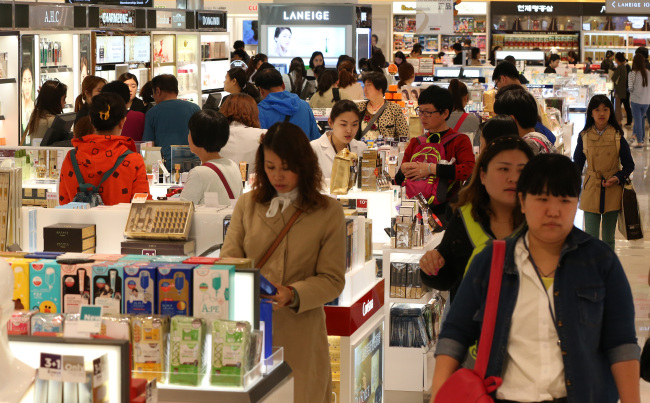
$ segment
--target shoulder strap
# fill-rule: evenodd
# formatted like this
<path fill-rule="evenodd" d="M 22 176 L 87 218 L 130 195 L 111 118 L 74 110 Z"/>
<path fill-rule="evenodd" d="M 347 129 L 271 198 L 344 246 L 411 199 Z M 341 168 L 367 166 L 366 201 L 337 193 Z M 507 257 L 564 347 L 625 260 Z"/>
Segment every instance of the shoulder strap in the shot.
<path fill-rule="evenodd" d="M 212 169 L 219 177 L 227 192 L 228 196 L 231 200 L 235 198 L 233 193 L 224 175 L 220 169 L 214 164 L 209 162 L 206 163 L 202 165 Z"/>
<path fill-rule="evenodd" d="M 441 144 L 444 146 L 451 142 L 453 140 L 460 135 L 461 135 L 461 133 L 455 132 L 445 137 L 441 140 Z"/>
<path fill-rule="evenodd" d="M 549 149 L 545 143 L 541 140 L 537 138 L 533 137 L 530 137 L 530 139 L 539 144 L 545 149 L 546 153 L 549 153 Z"/>
<path fill-rule="evenodd" d="M 133 153 L 132 151 L 128 150 L 122 154 L 118 157 L 113 167 L 102 176 L 102 178 L 98 184 L 97 187 L 101 186 L 101 184 L 105 182 L 122 163 L 124 160 L 128 155 Z M 76 164 L 76 159 L 75 162 Z"/>
<path fill-rule="evenodd" d="M 488 363 L 491 350 L 495 326 L 503 272 L 503 268 L 505 257 L 505 241 L 501 240 L 494 240 L 493 245 L 492 258 L 487 297 L 478 349 L 477 357 L 474 370 L 482 380 L 485 378 Z"/>
<path fill-rule="evenodd" d="M 82 188 L 86 186 L 84 185 L 87 185 L 84 180 L 83 176 L 80 171 L 78 163 L 76 159 L 76 149 L 74 149 L 70 151 L 70 158 L 76 178 L 78 182 L 79 187 Z"/>
<path fill-rule="evenodd" d="M 362 130 L 361 134 L 362 136 L 366 134 L 371 128 L 372 126 L 382 114 L 386 106 L 389 101 L 385 101 L 383 105 L 380 108 L 373 116 L 367 124 L 367 126 Z M 364 110 L 364 114 L 367 110 L 367 105 L 366 103 L 366 109 Z"/>
<path fill-rule="evenodd" d="M 284 119 L 284 122 L 289 122 L 291 118 L 291 117 L 290 115 L 286 115 Z"/>
<path fill-rule="evenodd" d="M 339 88 L 332 88 L 333 96 L 334 103 L 335 102 L 341 101 L 340 94 Z"/>
<path fill-rule="evenodd" d="M 464 112 L 459 119 L 457 123 L 454 127 L 453 129 L 454 131 L 458 131 L 464 122 L 465 120 L 469 115 L 469 113 L 465 112 Z"/>
<path fill-rule="evenodd" d="M 263 267 L 270 257 L 272 255 L 291 228 L 302 212 L 301 208 L 296 210 L 296 211 L 287 223 L 272 245 L 270 247 L 256 266 L 259 270 Z"/>

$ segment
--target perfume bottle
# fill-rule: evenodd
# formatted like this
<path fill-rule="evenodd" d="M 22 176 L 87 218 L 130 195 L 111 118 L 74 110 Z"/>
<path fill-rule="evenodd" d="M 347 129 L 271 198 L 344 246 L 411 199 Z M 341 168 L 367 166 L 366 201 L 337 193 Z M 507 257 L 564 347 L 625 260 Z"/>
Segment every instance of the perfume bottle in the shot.
<path fill-rule="evenodd" d="M 174 175 L 175 182 L 176 184 L 180 184 L 180 168 L 181 164 L 175 164 L 174 168 L 175 172 Z"/>

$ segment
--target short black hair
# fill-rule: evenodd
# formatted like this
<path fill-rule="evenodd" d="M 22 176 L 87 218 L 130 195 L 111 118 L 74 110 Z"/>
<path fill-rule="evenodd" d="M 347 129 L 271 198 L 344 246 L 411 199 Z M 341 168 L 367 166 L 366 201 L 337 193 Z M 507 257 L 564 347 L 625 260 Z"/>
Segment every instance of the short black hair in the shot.
<path fill-rule="evenodd" d="M 131 79 L 135 81 L 136 85 L 139 85 L 139 82 L 137 76 L 131 73 L 127 72 L 122 74 L 118 77 L 118 80 L 123 82 L 127 81 Z"/>
<path fill-rule="evenodd" d="M 376 39 L 378 42 L 378 36 L 376 34 L 372 34 L 371 37 Z"/>
<path fill-rule="evenodd" d="M 118 95 L 124 99 L 125 103 L 128 103 L 130 99 L 130 90 L 127 84 L 122 81 L 113 81 L 108 83 L 102 88 L 101 93 L 114 93 Z"/>
<path fill-rule="evenodd" d="M 126 104 L 122 97 L 114 93 L 103 93 L 103 92 L 93 97 L 90 105 L 89 114 L 92 123 L 97 131 L 110 131 L 114 129 L 127 114 Z"/>
<path fill-rule="evenodd" d="M 198 147 L 202 148 L 209 152 L 218 152 L 227 144 L 229 137 L 229 124 L 227 119 L 222 113 L 209 109 L 205 109 L 195 113 L 188 121 L 188 126 L 193 144 Z"/>
<path fill-rule="evenodd" d="M 543 194 L 564 197 L 579 197 L 581 189 L 581 175 L 577 167 L 570 158 L 560 154 L 548 153 L 550 154 L 540 154 L 531 159 L 526 165 L 519 178 L 517 186 L 517 193 L 521 193 L 524 197 L 528 194 L 535 195 L 541 195 Z"/>
<path fill-rule="evenodd" d="M 516 60 L 514 56 L 510 55 L 509 55 L 504 58 L 504 61 L 506 61 L 516 66 Z"/>
<path fill-rule="evenodd" d="M 495 96 L 495 100 L 493 108 L 495 113 L 500 114 L 512 115 L 520 127 L 524 129 L 534 128 L 538 121 L 538 107 L 534 96 L 521 86 L 516 84 L 513 84 L 500 88 Z"/>
<path fill-rule="evenodd" d="M 457 51 L 462 51 L 462 45 L 459 43 L 455 43 L 450 47 L 454 50 Z"/>
<path fill-rule="evenodd" d="M 353 112 L 357 114 L 360 118 L 361 114 L 358 108 L 356 103 L 350 100 L 340 100 L 334 104 L 331 110 L 329 118 L 334 121 L 342 114 L 348 112 Z"/>
<path fill-rule="evenodd" d="M 388 85 L 387 80 L 383 73 L 378 72 L 374 71 L 370 71 L 363 74 L 363 80 L 364 86 L 367 81 L 370 81 L 375 88 L 382 91 L 383 95 L 387 91 Z"/>
<path fill-rule="evenodd" d="M 509 135 L 518 135 L 518 128 L 514 119 L 508 115 L 500 114 L 493 117 L 481 125 L 481 134 L 485 140 L 486 144 L 498 137 Z"/>
<path fill-rule="evenodd" d="M 233 56 L 236 55 L 240 57 L 243 61 L 246 58 L 247 54 L 244 49 L 237 49 L 233 51 Z"/>
<path fill-rule="evenodd" d="M 472 59 L 478 59 L 478 58 L 480 54 L 480 49 L 477 47 L 472 47 L 471 50 L 471 55 Z"/>
<path fill-rule="evenodd" d="M 236 40 L 233 45 L 234 50 L 241 49 L 245 48 L 245 43 L 241 40 Z"/>
<path fill-rule="evenodd" d="M 260 72 L 267 69 L 275 69 L 275 66 L 267 62 L 263 62 L 257 70 L 257 72 Z"/>
<path fill-rule="evenodd" d="M 615 55 L 615 59 L 618 63 L 622 63 L 622 62 L 626 61 L 626 58 L 624 53 L 622 52 L 617 52 Z"/>
<path fill-rule="evenodd" d="M 420 92 L 418 99 L 418 105 L 428 104 L 432 105 L 442 114 L 445 109 L 450 113 L 447 117 L 447 121 L 453 110 L 453 102 L 451 94 L 448 90 L 435 85 L 432 85 Z"/>
<path fill-rule="evenodd" d="M 284 83 L 281 75 L 279 71 L 274 68 L 267 68 L 263 70 L 259 70 L 255 75 L 255 85 L 260 88 L 268 91 L 272 88 L 277 87 L 281 87 Z"/>
<path fill-rule="evenodd" d="M 466 45 L 471 46 L 472 42 L 472 40 L 468 38 L 464 38 L 466 39 L 463 39 L 463 44 Z"/>
<path fill-rule="evenodd" d="M 421 53 L 422 53 L 423 49 L 423 46 L 419 42 L 414 44 L 413 43 L 412 52 Z"/>
<path fill-rule="evenodd" d="M 178 80 L 174 75 L 170 74 L 163 74 L 154 77 L 151 82 L 153 92 L 154 94 L 157 88 L 163 92 L 173 93 L 177 95 L 179 94 L 178 85 Z"/>
<path fill-rule="evenodd" d="M 507 61 L 501 61 L 495 68 L 493 72 L 492 79 L 493 81 L 497 81 L 499 79 L 503 76 L 513 79 L 519 79 L 519 73 L 515 65 Z"/>
<path fill-rule="evenodd" d="M 549 63 L 557 60 L 561 60 L 561 59 L 560 55 L 556 54 L 551 54 L 549 58 Z"/>
<path fill-rule="evenodd" d="M 635 54 L 642 54 L 644 58 L 644 59 L 648 59 L 648 55 L 649 55 L 648 49 L 644 46 L 640 46 L 635 50 Z"/>

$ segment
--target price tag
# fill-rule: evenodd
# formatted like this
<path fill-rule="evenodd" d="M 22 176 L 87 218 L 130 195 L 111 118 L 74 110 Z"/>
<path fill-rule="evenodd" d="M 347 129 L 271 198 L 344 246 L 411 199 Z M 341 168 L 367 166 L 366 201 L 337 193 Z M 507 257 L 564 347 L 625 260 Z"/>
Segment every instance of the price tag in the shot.
<path fill-rule="evenodd" d="M 63 382 L 86 383 L 86 374 L 84 360 L 84 356 L 63 356 L 62 359 L 63 366 L 61 379 Z"/>
<path fill-rule="evenodd" d="M 132 203 L 145 203 L 148 197 L 148 194 L 146 193 L 137 193 L 133 195 Z"/>
<path fill-rule="evenodd" d="M 93 385 L 100 385 L 108 381 L 108 359 L 106 354 L 98 358 L 93 360 Z"/>
<path fill-rule="evenodd" d="M 80 315 L 80 319 L 78 327 L 78 330 L 86 332 L 96 333 L 100 332 L 101 328 L 102 306 L 91 306 L 85 305 L 81 306 Z"/>
<path fill-rule="evenodd" d="M 38 375 L 40 379 L 47 380 L 54 380 L 59 381 L 61 380 L 62 364 L 62 359 L 61 355 L 45 353 L 41 353 L 40 358 L 40 366 L 38 370 Z"/>

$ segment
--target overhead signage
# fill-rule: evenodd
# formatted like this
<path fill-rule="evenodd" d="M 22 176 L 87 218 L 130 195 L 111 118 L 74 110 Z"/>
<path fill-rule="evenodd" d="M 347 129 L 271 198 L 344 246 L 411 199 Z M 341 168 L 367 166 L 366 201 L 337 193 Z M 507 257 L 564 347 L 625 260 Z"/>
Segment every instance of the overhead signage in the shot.
<path fill-rule="evenodd" d="M 259 4 L 258 8 L 259 12 L 259 25 L 280 26 L 315 25 L 329 22 L 340 26 L 356 24 L 356 13 L 354 8 L 349 5 L 301 5 L 297 4 L 285 5 Z"/>
<path fill-rule="evenodd" d="M 173 11 L 156 11 L 156 27 L 160 29 L 186 29 L 186 16 L 185 12 Z"/>
<path fill-rule="evenodd" d="M 30 28 L 74 28 L 74 21 L 73 8 L 69 6 L 44 6 L 36 5 L 29 7 L 29 24 Z"/>
<path fill-rule="evenodd" d="M 455 9 L 458 11 L 458 15 L 487 15 L 487 2 L 474 2 L 464 1 L 459 4 L 455 4 Z"/>
<path fill-rule="evenodd" d="M 153 0 L 65 0 L 66 3 L 85 4 L 109 5 L 112 6 L 126 6 L 149 7 L 153 7 Z"/>
<path fill-rule="evenodd" d="M 623 14 L 627 15 L 644 14 L 650 14 L 650 1 L 635 1 L 613 0 L 608 0 L 606 3 L 606 14 Z"/>
<path fill-rule="evenodd" d="M 421 34 L 454 34 L 454 26 L 453 28 L 454 18 L 453 14 L 454 8 L 454 0 L 420 0 L 416 2 L 416 33 Z"/>
<path fill-rule="evenodd" d="M 297 20 L 308 21 L 329 21 L 329 11 L 283 11 L 283 21 L 293 21 Z"/>
<path fill-rule="evenodd" d="M 551 16 L 578 16 L 582 15 L 582 7 L 580 4 L 555 2 L 542 2 L 538 3 L 528 2 L 500 1 L 498 2 L 492 1 L 490 5 L 492 15 L 543 15 L 554 14 Z M 461 5 L 465 3 L 464 1 Z"/>
<path fill-rule="evenodd" d="M 410 2 L 393 2 L 393 14 L 415 14 L 416 12 L 416 3 L 417 2 L 414 1 Z"/>
<path fill-rule="evenodd" d="M 112 9 L 108 9 L 100 8 L 99 13 L 99 24 L 100 28 L 135 28 L 135 10 Z"/>
<path fill-rule="evenodd" d="M 225 13 L 215 12 L 197 12 L 197 28 L 202 29 L 206 28 L 215 29 L 227 29 L 227 16 Z"/>

